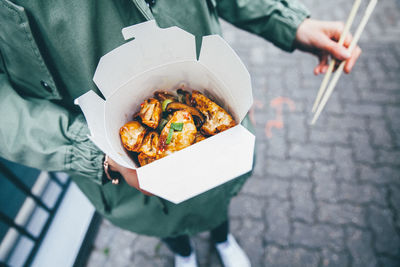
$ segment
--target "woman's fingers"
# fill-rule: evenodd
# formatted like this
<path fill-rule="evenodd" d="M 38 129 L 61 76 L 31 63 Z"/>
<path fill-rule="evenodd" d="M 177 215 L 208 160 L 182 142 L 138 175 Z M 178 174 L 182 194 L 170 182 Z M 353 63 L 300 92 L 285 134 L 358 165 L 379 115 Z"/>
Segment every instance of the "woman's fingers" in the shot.
<path fill-rule="evenodd" d="M 347 60 L 344 70 L 346 73 L 350 72 L 361 53 L 361 51 L 358 47 L 351 52 L 348 49 L 353 39 L 352 35 L 348 32 L 343 43 L 339 45 L 339 41 L 344 29 L 344 24 L 341 22 L 330 22 L 318 21 L 311 19 L 306 19 L 300 25 L 296 34 L 295 47 L 303 51 L 312 53 L 319 58 L 319 64 L 314 68 L 314 72 L 316 75 L 327 72 L 328 66 L 328 56 L 335 59 L 339 63 L 345 60 Z M 325 57 L 321 57 L 321 55 L 328 55 Z"/>
<path fill-rule="evenodd" d="M 324 38 L 324 40 L 321 40 L 321 49 L 332 55 L 334 58 L 340 61 L 348 59 L 351 56 L 350 53 L 347 48 L 346 48 L 342 45 L 340 45 L 335 41 L 331 39 L 327 38 Z"/>
<path fill-rule="evenodd" d="M 361 48 L 357 46 L 353 51 L 351 56 L 346 62 L 344 69 L 345 73 L 350 73 L 356 62 L 360 56 L 362 52 Z"/>
<path fill-rule="evenodd" d="M 329 56 L 325 53 L 319 56 L 318 55 L 319 60 L 319 64 L 314 68 L 314 74 L 317 75 L 321 73 L 326 73 L 327 70 L 329 65 L 328 64 Z"/>

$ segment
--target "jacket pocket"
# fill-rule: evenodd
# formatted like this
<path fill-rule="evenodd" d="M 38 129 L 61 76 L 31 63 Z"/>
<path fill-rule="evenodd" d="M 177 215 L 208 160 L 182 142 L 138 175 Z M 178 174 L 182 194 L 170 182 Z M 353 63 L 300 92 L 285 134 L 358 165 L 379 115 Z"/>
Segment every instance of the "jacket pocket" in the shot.
<path fill-rule="evenodd" d="M 5 67 L 5 71 L 8 75 L 9 79 L 17 91 L 21 94 L 31 96 L 49 99 L 60 99 L 54 80 L 47 67 L 41 53 L 33 36 L 26 12 L 23 7 L 14 4 L 7 0 L 0 0 L 0 48 Z"/>

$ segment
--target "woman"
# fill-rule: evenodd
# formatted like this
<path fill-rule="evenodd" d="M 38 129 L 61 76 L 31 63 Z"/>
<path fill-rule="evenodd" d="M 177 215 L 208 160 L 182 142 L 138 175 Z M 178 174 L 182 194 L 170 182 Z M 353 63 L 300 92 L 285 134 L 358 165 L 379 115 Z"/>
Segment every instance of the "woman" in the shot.
<path fill-rule="evenodd" d="M 110 1 L 104 0 L 49 1 L 0 0 L 0 113 L 2 117 L 0 128 L 0 157 L 43 170 L 67 172 L 103 216 L 119 227 L 138 233 L 162 238 L 175 253 L 177 266 L 196 266 L 195 255 L 189 241 L 189 236 L 209 229 L 225 266 L 249 266 L 248 259 L 229 233 L 227 211 L 230 200 L 240 189 L 249 174 L 236 179 L 178 205 L 162 201 L 155 197 L 145 197 L 138 185 L 135 171 L 118 166 L 114 161 L 108 160 L 109 169 L 120 174 L 124 179 L 117 185 L 108 182 L 103 167 L 105 156 L 87 137 L 88 131 L 87 125 L 79 109 L 73 104 L 73 100 L 89 90 L 99 92 L 92 81 L 93 74 L 101 56 L 124 43 L 121 33 L 122 28 L 154 18 L 160 27 L 177 26 L 195 35 L 198 42 L 204 35 L 220 33 L 219 17 L 241 28 L 263 37 L 286 51 L 292 51 L 297 48 L 318 55 L 320 62 L 313 72 L 317 74 L 327 71 L 328 54 L 339 60 L 348 60 L 344 71 L 349 72 L 362 51 L 357 47 L 351 55 L 345 48 L 337 44 L 342 28 L 340 23 L 315 21 L 310 19 L 307 11 L 299 2 L 286 0 L 255 0 L 249 1 L 217 0 L 159 0 L 155 1 L 131 0 Z M 249 120 L 245 119 L 243 123 L 250 128 Z M 344 45 L 351 41 L 349 36 Z"/>

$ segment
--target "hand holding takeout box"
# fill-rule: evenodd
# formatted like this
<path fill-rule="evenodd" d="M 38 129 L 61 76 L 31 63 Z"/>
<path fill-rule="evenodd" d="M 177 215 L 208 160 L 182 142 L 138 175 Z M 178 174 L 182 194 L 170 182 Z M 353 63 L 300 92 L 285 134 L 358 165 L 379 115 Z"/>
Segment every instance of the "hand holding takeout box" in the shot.
<path fill-rule="evenodd" d="M 124 39 L 136 38 L 109 52 L 101 58 L 93 79 L 106 99 L 105 101 L 91 90 L 76 100 L 84 112 L 91 134 L 90 138 L 101 150 L 122 166 L 137 170 L 139 182 L 142 189 L 175 203 L 179 203 L 250 171 L 252 167 L 255 136 L 240 124 L 223 132 L 140 168 L 131 160 L 120 141 L 119 128 L 131 119 L 132 112 L 158 89 L 174 92 L 183 82 L 188 87 L 203 93 L 208 92 L 216 98 L 219 104 L 231 114 L 237 122 L 241 122 L 250 108 L 253 102 L 250 75 L 236 54 L 222 38 L 216 35 L 203 37 L 201 52 L 197 61 L 194 36 L 176 27 L 159 29 L 153 20 L 123 29 Z"/>

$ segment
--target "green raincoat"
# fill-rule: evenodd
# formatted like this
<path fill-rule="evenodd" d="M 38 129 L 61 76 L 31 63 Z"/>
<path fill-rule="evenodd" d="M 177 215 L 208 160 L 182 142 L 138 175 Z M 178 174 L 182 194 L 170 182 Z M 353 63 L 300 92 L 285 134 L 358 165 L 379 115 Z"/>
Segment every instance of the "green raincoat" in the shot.
<path fill-rule="evenodd" d="M 117 186 L 110 183 L 104 183 L 102 163 L 104 155 L 88 138 L 88 127 L 80 110 L 72 101 L 89 90 L 99 92 L 92 81 L 93 74 L 101 56 L 124 43 L 121 32 L 122 28 L 154 18 L 160 27 L 177 26 L 193 34 L 200 40 L 201 36 L 220 32 L 218 16 L 235 25 L 265 38 L 284 50 L 291 51 L 297 27 L 308 15 L 306 9 L 295 0 L 158 0 L 149 7 L 144 0 L 75 0 L 71 1 L 57 0 L 0 0 L 0 156 L 12 161 L 44 170 L 67 172 L 101 214 L 119 227 L 142 234 L 164 237 L 182 234 L 194 234 L 214 227 L 227 219 L 227 208 L 231 197 L 237 193 L 246 178 L 241 177 L 177 205 L 167 202 L 164 207 L 157 197 L 150 197 L 146 203 L 142 194 L 124 182 Z"/>

